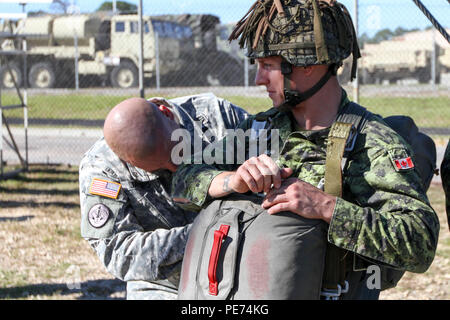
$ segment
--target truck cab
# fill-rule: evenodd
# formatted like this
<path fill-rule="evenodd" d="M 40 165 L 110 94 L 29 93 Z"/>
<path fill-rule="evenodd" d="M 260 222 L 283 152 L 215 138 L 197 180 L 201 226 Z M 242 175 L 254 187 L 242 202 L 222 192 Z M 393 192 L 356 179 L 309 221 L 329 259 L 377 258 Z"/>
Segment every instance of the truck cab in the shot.
<path fill-rule="evenodd" d="M 177 71 L 182 67 L 180 59 L 184 52 L 189 52 L 193 47 L 192 32 L 190 27 L 173 22 L 145 17 L 143 19 L 143 44 L 144 76 L 150 77 L 155 75 L 157 61 L 162 75 Z M 129 87 L 137 85 L 137 78 L 139 55 L 139 24 L 137 15 L 116 15 L 111 20 L 111 47 L 104 60 L 105 64 L 113 66 L 110 79 L 113 86 L 120 87 Z"/>

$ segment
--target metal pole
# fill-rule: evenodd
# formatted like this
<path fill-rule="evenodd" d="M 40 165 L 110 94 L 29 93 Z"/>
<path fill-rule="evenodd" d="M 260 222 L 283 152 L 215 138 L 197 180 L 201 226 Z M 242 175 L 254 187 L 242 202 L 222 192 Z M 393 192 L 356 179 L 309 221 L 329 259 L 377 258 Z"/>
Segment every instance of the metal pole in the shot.
<path fill-rule="evenodd" d="M 78 40 L 77 33 L 74 29 L 74 38 L 75 56 L 75 90 L 78 91 L 79 89 L 79 79 L 78 60 Z"/>
<path fill-rule="evenodd" d="M 431 81 L 433 88 L 434 89 L 435 89 L 436 81 L 436 56 L 437 52 L 436 47 L 436 38 L 435 31 L 436 30 L 432 29 L 432 48 L 431 67 Z"/>
<path fill-rule="evenodd" d="M 116 0 L 113 0 L 112 5 L 113 14 L 115 15 L 116 13 L 117 8 L 116 4 Z"/>
<path fill-rule="evenodd" d="M 160 66 L 159 47 L 159 36 L 158 32 L 155 32 L 155 61 L 156 67 L 155 65 L 156 73 L 156 88 L 159 92 L 160 88 Z"/>
<path fill-rule="evenodd" d="M 248 73 L 249 71 L 248 58 L 244 58 L 244 82 L 245 88 L 248 88 L 249 84 L 249 77 Z"/>
<path fill-rule="evenodd" d="M 356 73 L 356 78 L 354 79 L 353 86 L 353 99 L 355 103 L 359 103 L 359 71 L 357 68 Z M 354 24 L 356 36 L 358 37 L 358 0 L 355 0 L 354 3 Z M 353 56 L 352 57 L 353 59 L 357 59 Z"/>
<path fill-rule="evenodd" d="M 448 33 L 446 31 L 439 23 L 429 11 L 421 2 L 420 0 L 413 0 L 413 1 L 419 8 L 423 13 L 429 20 L 433 25 L 443 36 L 447 41 L 448 42 L 450 43 L 450 37 Z"/>
<path fill-rule="evenodd" d="M 143 98 L 145 97 L 144 87 L 143 56 L 143 40 L 144 42 L 143 35 L 143 1 L 139 0 L 138 12 L 139 16 L 139 21 L 138 25 L 139 29 L 139 39 L 140 37 L 139 46 L 139 87 L 140 97 Z"/>
<path fill-rule="evenodd" d="M 27 172 L 28 168 L 28 159 L 29 161 L 28 154 L 28 104 L 27 85 L 27 81 L 24 81 L 23 105 L 24 119 L 24 127 L 25 149 L 25 169 Z M 27 42 L 25 38 L 23 41 L 23 48 L 24 54 L 23 58 L 24 66 L 24 70 L 25 70 L 27 70 L 27 54 L 26 56 L 27 48 Z M 27 73 L 24 71 L 24 75 Z"/>

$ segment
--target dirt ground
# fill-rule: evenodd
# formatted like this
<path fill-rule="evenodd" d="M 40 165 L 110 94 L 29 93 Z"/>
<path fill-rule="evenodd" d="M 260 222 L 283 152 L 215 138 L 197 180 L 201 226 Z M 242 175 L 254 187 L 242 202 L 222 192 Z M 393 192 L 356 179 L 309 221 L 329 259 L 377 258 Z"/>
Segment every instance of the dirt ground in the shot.
<path fill-rule="evenodd" d="M 108 274 L 97 258 L 94 252 L 80 236 L 80 219 L 78 185 L 78 168 L 65 166 L 32 166 L 29 171 L 12 179 L 0 180 L 0 299 L 62 299 L 66 300 L 83 299 L 125 299 L 125 284 Z M 428 193 L 430 200 L 440 219 L 441 230 L 436 257 L 430 269 L 424 274 L 407 273 L 396 288 L 381 293 L 380 299 L 450 299 L 449 285 L 450 275 L 450 234 L 445 213 L 443 189 L 439 184 L 433 184 Z"/>

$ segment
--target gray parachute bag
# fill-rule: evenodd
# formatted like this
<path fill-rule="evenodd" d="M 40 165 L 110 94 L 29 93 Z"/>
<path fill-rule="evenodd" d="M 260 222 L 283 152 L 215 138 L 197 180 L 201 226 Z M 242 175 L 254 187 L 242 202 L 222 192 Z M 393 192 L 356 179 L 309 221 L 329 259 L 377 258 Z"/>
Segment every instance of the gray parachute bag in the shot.
<path fill-rule="evenodd" d="M 222 200 L 216 200 L 200 212 L 191 229 L 185 252 L 178 294 L 178 298 L 184 300 L 215 300 L 236 299 L 240 300 L 281 299 L 319 299 L 324 263 L 327 234 L 327 224 L 320 220 L 307 219 L 290 212 L 284 212 L 273 215 L 268 214 L 261 206 L 262 198 L 255 195 L 246 195 L 234 194 Z"/>

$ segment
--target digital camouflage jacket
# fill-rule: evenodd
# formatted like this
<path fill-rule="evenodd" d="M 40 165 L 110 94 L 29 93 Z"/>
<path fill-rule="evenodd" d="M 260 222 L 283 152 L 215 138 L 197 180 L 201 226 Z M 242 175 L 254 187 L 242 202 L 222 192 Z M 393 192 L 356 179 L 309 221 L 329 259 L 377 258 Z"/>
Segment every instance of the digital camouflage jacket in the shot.
<path fill-rule="evenodd" d="M 196 213 L 181 209 L 171 199 L 170 192 L 172 174 L 168 171 L 160 171 L 156 173 L 150 173 L 122 161 L 118 158 L 101 137 L 82 158 L 79 170 L 81 217 L 81 234 L 93 248 L 108 271 L 114 276 L 127 282 L 127 299 L 176 299 L 176 290 L 188 232 Z M 211 94 L 198 95 L 170 100 L 172 110 L 182 126 L 192 135 L 202 136 L 202 132 L 208 129 L 221 138 L 226 128 L 234 128 L 247 117 L 247 113 L 229 102 L 218 98 Z M 207 138 L 203 137 L 202 143 L 208 144 Z"/>

